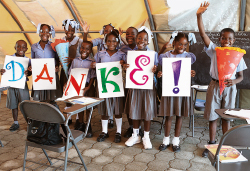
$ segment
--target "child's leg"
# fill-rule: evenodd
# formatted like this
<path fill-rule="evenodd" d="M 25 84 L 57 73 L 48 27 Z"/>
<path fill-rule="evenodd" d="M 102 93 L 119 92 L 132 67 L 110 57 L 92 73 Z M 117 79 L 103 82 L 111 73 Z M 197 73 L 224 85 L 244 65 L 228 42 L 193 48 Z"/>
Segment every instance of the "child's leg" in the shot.
<path fill-rule="evenodd" d="M 115 140 L 113 140 L 117 143 L 121 142 L 121 136 L 122 122 L 122 114 L 118 114 L 120 115 L 115 115 L 115 117 L 117 129 L 115 136 Z"/>
<path fill-rule="evenodd" d="M 12 109 L 12 114 L 14 121 L 16 121 L 18 125 L 18 108 L 14 108 L 16 109 Z"/>
<path fill-rule="evenodd" d="M 209 132 L 210 142 L 213 142 L 211 143 L 215 142 L 215 139 L 217 127 L 217 118 L 216 120 L 210 121 L 209 122 Z"/>
<path fill-rule="evenodd" d="M 163 151 L 164 150 L 169 146 L 170 142 L 170 136 L 169 138 L 171 128 L 172 120 L 172 116 L 166 116 L 165 123 L 165 137 L 163 139 L 163 143 L 159 146 L 159 150 Z"/>
<path fill-rule="evenodd" d="M 133 122 L 133 133 L 132 135 L 125 143 L 126 146 L 133 146 L 133 145 L 141 142 L 141 137 L 139 135 L 139 130 L 140 120 L 132 120 Z"/>
<path fill-rule="evenodd" d="M 224 135 L 230 128 L 230 121 L 226 120 L 222 118 L 221 121 L 222 119 L 222 129 Z"/>
<path fill-rule="evenodd" d="M 109 116 L 103 115 L 102 116 L 102 121 L 101 119 L 102 123 L 102 132 L 97 139 L 98 142 L 102 142 L 103 141 L 107 138 L 109 137 L 108 132 L 108 122 Z"/>
<path fill-rule="evenodd" d="M 129 114 L 127 114 L 127 118 L 129 125 L 129 127 L 125 133 L 124 136 L 125 137 L 127 138 L 132 136 L 133 130 L 133 123 L 132 119 L 129 118 Z"/>
<path fill-rule="evenodd" d="M 175 132 L 175 136 L 172 141 L 173 147 L 172 147 L 174 152 L 176 152 L 180 151 L 180 147 L 179 143 L 180 145 L 180 140 L 179 138 L 182 125 L 182 116 L 176 116 Z"/>

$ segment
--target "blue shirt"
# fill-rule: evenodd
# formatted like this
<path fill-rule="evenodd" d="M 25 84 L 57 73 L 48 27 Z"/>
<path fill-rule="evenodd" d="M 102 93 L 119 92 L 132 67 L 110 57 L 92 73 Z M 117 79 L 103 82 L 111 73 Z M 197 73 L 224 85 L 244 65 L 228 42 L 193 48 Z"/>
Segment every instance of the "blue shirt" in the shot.
<path fill-rule="evenodd" d="M 97 46 L 97 50 L 98 52 L 106 49 L 104 45 L 104 38 L 97 38 L 92 40 L 91 40 L 93 44 L 93 48 L 95 46 Z"/>
<path fill-rule="evenodd" d="M 90 79 L 96 77 L 96 75 L 95 70 L 90 67 L 91 63 L 94 62 L 93 60 L 88 57 L 87 58 L 83 60 L 83 59 L 80 58 L 82 57 L 79 57 L 75 58 L 72 62 L 71 66 L 68 72 L 69 76 L 71 72 L 71 69 L 78 68 L 89 68 L 89 69 L 86 82 L 89 83 Z"/>
<path fill-rule="evenodd" d="M 219 80 L 218 73 L 217 62 L 217 58 L 215 48 L 218 47 L 218 46 L 211 41 L 210 42 L 208 49 L 205 45 L 204 49 L 207 54 L 211 59 L 210 72 L 210 76 L 215 79 L 218 80 Z M 242 56 L 242 58 L 236 69 L 233 74 L 231 78 L 232 79 L 236 79 L 236 72 L 239 72 L 244 70 L 248 68 L 247 67 L 243 58 Z"/>
<path fill-rule="evenodd" d="M 126 54 L 127 56 L 127 51 L 137 50 L 138 49 L 136 45 L 134 49 L 132 49 L 127 45 L 123 44 L 123 46 L 122 44 L 120 50 Z M 145 49 L 150 50 L 148 46 L 145 47 L 147 48 Z"/>
<path fill-rule="evenodd" d="M 169 51 L 165 53 L 159 55 L 159 64 L 162 65 L 162 58 L 191 58 L 191 64 L 192 64 L 196 61 L 196 57 L 193 53 L 184 51 L 182 54 L 172 54 L 173 51 L 171 51 L 173 50 Z"/>
<path fill-rule="evenodd" d="M 55 65 L 58 66 L 59 64 L 59 58 L 56 52 L 52 49 L 50 40 L 47 44 L 46 44 L 44 49 L 43 50 L 39 43 L 40 41 L 39 42 L 32 45 L 31 48 L 31 57 L 32 59 L 39 58 L 54 58 L 55 60 Z"/>
<path fill-rule="evenodd" d="M 96 62 L 97 63 L 110 62 L 114 62 L 118 61 L 123 60 L 126 62 L 126 54 L 119 50 L 111 56 L 110 56 L 106 50 L 102 50 L 104 51 L 101 51 L 97 53 L 96 54 L 94 57 L 94 58 Z"/>

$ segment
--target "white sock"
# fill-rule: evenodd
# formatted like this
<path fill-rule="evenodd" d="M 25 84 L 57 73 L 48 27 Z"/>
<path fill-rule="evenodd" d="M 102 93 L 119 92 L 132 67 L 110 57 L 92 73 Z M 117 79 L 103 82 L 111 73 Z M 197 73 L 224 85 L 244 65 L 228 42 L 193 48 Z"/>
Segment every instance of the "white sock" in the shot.
<path fill-rule="evenodd" d="M 145 138 L 149 139 L 149 131 L 147 132 L 148 131 L 144 131 L 144 138 Z"/>
<path fill-rule="evenodd" d="M 134 127 L 133 129 L 133 134 L 136 136 L 138 136 L 139 132 L 139 128 L 135 129 Z"/>
<path fill-rule="evenodd" d="M 170 140 L 169 135 L 168 137 L 164 137 L 163 140 L 163 144 L 165 145 L 169 145 L 170 144 Z"/>
<path fill-rule="evenodd" d="M 14 121 L 14 124 L 18 124 L 18 121 Z"/>
<path fill-rule="evenodd" d="M 122 118 L 115 118 L 117 130 L 118 131 L 116 132 L 121 134 L 122 122 Z"/>
<path fill-rule="evenodd" d="M 102 120 L 102 132 L 106 133 L 107 135 L 108 129 L 108 120 Z"/>
<path fill-rule="evenodd" d="M 180 141 L 179 138 L 180 137 L 174 137 L 172 141 L 173 146 L 179 146 Z"/>
<path fill-rule="evenodd" d="M 76 115 L 76 119 L 79 119 L 78 112 Z"/>

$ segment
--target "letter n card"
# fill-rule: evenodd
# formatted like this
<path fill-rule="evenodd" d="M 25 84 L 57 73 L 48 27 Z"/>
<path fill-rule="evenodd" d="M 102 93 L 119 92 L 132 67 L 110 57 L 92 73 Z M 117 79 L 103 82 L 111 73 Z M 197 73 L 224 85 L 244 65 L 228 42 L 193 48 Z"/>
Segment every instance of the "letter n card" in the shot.
<path fill-rule="evenodd" d="M 86 82 L 88 74 L 89 69 L 83 68 L 73 68 L 75 69 L 71 69 L 71 72 L 68 80 L 67 85 L 65 89 L 63 94 L 63 98 L 69 98 L 75 96 L 83 96 L 83 90 L 85 87 Z"/>
<path fill-rule="evenodd" d="M 98 85 L 99 97 L 102 98 L 119 97 L 123 97 L 124 95 L 124 91 L 122 75 L 122 70 L 121 66 L 120 61 L 116 62 L 98 63 L 96 63 L 96 70 Z"/>
<path fill-rule="evenodd" d="M 55 62 L 54 58 L 44 58 L 42 59 L 31 59 L 32 72 L 33 84 L 33 89 L 36 90 L 55 90 L 56 88 L 55 68 Z"/>
<path fill-rule="evenodd" d="M 153 51 L 128 51 L 127 60 L 127 64 L 129 64 L 129 68 L 127 68 L 126 75 L 126 88 L 143 89 L 153 89 L 153 79 L 154 73 L 153 75 L 152 69 L 154 66 L 154 62 L 155 52 Z"/>
<path fill-rule="evenodd" d="M 163 58 L 162 75 L 162 96 L 190 96 L 191 78 L 191 58 Z"/>

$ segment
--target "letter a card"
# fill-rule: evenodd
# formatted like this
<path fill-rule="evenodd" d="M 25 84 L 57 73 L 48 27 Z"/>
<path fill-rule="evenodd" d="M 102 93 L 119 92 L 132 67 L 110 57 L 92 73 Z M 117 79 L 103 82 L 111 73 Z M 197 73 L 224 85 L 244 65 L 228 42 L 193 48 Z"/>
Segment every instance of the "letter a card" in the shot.
<path fill-rule="evenodd" d="M 129 68 L 127 68 L 126 75 L 126 88 L 143 89 L 153 89 L 153 79 L 154 73 L 153 75 L 152 69 L 154 66 L 155 51 L 128 51 L 127 60 L 127 64 L 129 64 Z"/>
<path fill-rule="evenodd" d="M 120 62 L 119 61 L 117 62 L 97 63 L 96 64 L 96 68 L 97 78 L 98 84 L 99 98 L 121 97 L 125 96 L 124 95 L 124 91 L 122 75 L 122 70 Z"/>
<path fill-rule="evenodd" d="M 55 90 L 56 88 L 55 68 L 55 62 L 54 58 L 44 58 L 42 59 L 31 59 L 32 72 L 33 84 L 33 89 L 36 90 Z"/>
<path fill-rule="evenodd" d="M 191 58 L 163 58 L 162 75 L 162 96 L 190 96 L 191 78 Z"/>
<path fill-rule="evenodd" d="M 63 94 L 63 98 L 69 98 L 75 96 L 83 96 L 83 90 L 85 87 L 86 82 L 88 74 L 89 69 L 83 68 L 73 68 L 75 69 L 71 69 L 71 72 L 68 80 L 67 85 L 65 89 Z"/>
<path fill-rule="evenodd" d="M 29 61 L 29 58 L 21 57 L 10 56 L 6 55 L 3 69 L 5 69 L 5 73 L 2 75 L 1 80 L 1 86 L 5 87 L 10 86 L 10 87 L 24 89 L 25 87 L 26 77 L 24 72 L 27 70 Z"/>

